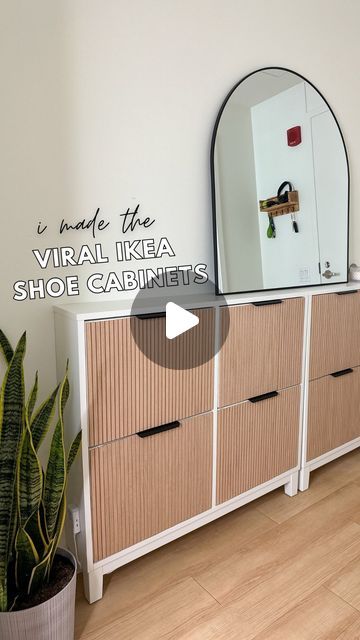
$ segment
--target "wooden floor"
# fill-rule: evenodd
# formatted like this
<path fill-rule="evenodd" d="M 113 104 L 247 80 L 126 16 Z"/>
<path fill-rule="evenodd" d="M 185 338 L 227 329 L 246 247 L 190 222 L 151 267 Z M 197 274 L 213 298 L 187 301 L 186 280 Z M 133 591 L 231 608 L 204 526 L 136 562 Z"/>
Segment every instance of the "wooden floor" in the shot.
<path fill-rule="evenodd" d="M 292 498 L 285 496 L 282 490 L 278 490 L 122 568 L 105 578 L 104 599 L 89 606 L 84 599 L 80 581 L 77 601 L 76 640 L 211 640 L 360 640 L 360 452 L 356 451 L 312 473 L 309 490 Z"/>

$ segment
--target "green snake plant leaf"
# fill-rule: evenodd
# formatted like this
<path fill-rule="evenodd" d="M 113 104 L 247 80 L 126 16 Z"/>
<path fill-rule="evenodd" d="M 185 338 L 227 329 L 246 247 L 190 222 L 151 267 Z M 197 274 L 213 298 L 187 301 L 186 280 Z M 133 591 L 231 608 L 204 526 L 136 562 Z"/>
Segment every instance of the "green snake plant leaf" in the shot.
<path fill-rule="evenodd" d="M 35 511 L 31 517 L 30 517 L 25 526 L 25 530 L 29 535 L 34 544 L 37 551 L 41 558 L 48 550 L 48 541 L 45 536 L 44 526 L 42 523 L 42 519 L 41 514 L 42 506 L 41 504 L 39 510 Z"/>
<path fill-rule="evenodd" d="M 69 395 L 68 366 L 59 390 L 59 419 L 56 425 L 53 435 L 45 478 L 44 491 L 43 497 L 46 525 L 46 530 L 49 541 L 52 541 L 56 534 L 56 527 L 61 507 L 66 486 L 67 476 L 66 470 L 67 464 L 64 442 L 64 426 L 63 415 L 65 406 Z"/>
<path fill-rule="evenodd" d="M 48 430 L 54 414 L 55 404 L 59 386 L 57 386 L 52 393 L 40 406 L 35 413 L 31 421 L 30 426 L 34 446 L 36 451 L 38 450 Z"/>
<path fill-rule="evenodd" d="M 69 472 L 76 457 L 81 443 L 82 434 L 81 430 L 74 439 L 70 447 L 68 455 L 67 464 L 67 473 Z"/>
<path fill-rule="evenodd" d="M 50 542 L 49 538 L 47 534 L 46 524 L 46 520 L 44 504 L 44 499 L 45 477 L 45 472 L 43 469 L 43 496 L 39 509 L 39 515 L 41 531 L 43 535 L 46 542 L 47 547 L 48 546 Z"/>
<path fill-rule="evenodd" d="M 50 563 L 51 559 L 51 550 L 49 550 L 42 560 L 34 567 L 31 573 L 28 585 L 27 593 L 31 594 L 35 592 L 43 585 L 46 580 L 46 577 L 49 572 Z"/>
<path fill-rule="evenodd" d="M 14 542 L 16 529 L 16 511 L 14 507 L 16 500 L 16 485 L 17 459 L 22 439 L 24 424 L 24 383 L 23 362 L 26 346 L 26 334 L 24 333 L 19 341 L 14 354 L 8 366 L 3 382 L 0 394 L 0 526 L 0 611 L 6 611 L 8 603 L 7 590 L 7 568 L 12 546 Z"/>
<path fill-rule="evenodd" d="M 18 598 L 19 598 L 19 594 L 17 595 L 16 595 L 12 602 L 13 603 L 10 603 L 8 610 L 9 612 L 14 611 L 17 604 Z"/>
<path fill-rule="evenodd" d="M 16 584 L 19 590 L 26 592 L 31 575 L 34 568 L 39 562 L 39 556 L 32 540 L 24 528 L 20 527 L 18 530 L 15 543 L 16 553 L 16 568 L 15 572 L 16 576 Z"/>
<path fill-rule="evenodd" d="M 30 393 L 28 401 L 26 407 L 26 412 L 27 418 L 29 422 L 30 423 L 32 415 L 35 405 L 37 397 L 38 389 L 38 371 L 37 373 L 36 371 L 34 384 Z"/>
<path fill-rule="evenodd" d="M 65 523 L 66 513 L 66 508 L 67 502 L 66 497 L 66 493 L 64 492 L 62 500 L 59 511 L 54 537 L 51 543 L 51 550 L 50 561 L 47 570 L 47 579 L 49 579 L 53 561 L 57 550 L 64 527 Z"/>
<path fill-rule="evenodd" d="M 63 417 L 65 406 L 69 397 L 70 389 L 69 382 L 67 374 L 67 370 L 63 381 L 61 385 L 60 384 L 59 403 L 59 417 L 63 425 Z"/>
<path fill-rule="evenodd" d="M 11 361 L 14 354 L 13 349 L 10 343 L 5 335 L 1 329 L 0 332 L 0 347 L 3 353 L 8 364 L 10 364 Z"/>
<path fill-rule="evenodd" d="M 47 467 L 45 477 L 44 492 L 43 496 L 46 524 L 47 535 L 50 540 L 53 538 L 55 530 L 58 515 L 65 487 L 66 471 L 66 463 L 65 456 L 63 426 L 60 418 L 56 425 L 52 439 Z"/>
<path fill-rule="evenodd" d="M 42 468 L 33 444 L 30 430 L 26 417 L 26 427 L 24 431 L 18 466 L 17 481 L 17 491 L 20 526 L 24 527 L 26 523 L 33 514 L 38 511 L 42 495 L 42 488 L 43 479 Z"/>

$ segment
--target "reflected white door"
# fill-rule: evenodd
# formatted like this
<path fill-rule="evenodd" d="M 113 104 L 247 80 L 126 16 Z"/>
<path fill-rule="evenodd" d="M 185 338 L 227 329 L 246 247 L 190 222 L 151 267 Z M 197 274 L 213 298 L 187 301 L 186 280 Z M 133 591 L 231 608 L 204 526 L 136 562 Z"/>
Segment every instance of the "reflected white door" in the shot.
<path fill-rule="evenodd" d="M 314 162 L 314 172 L 318 229 L 321 283 L 342 282 L 347 279 L 347 209 L 348 177 L 344 146 L 338 129 L 331 112 L 327 111 L 313 116 L 311 120 Z M 321 275 L 325 273 L 328 277 Z"/>

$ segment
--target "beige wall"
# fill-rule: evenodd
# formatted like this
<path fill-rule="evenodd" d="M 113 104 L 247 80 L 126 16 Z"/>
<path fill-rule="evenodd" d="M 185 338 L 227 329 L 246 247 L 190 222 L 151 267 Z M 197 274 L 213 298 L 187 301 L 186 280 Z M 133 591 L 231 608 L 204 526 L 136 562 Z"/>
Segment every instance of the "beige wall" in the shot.
<path fill-rule="evenodd" d="M 157 218 L 151 236 L 167 235 L 173 241 L 177 259 L 165 260 L 166 264 L 208 263 L 212 275 L 212 244 L 209 157 L 210 140 L 215 117 L 226 93 L 243 75 L 261 66 L 284 65 L 307 76 L 331 102 L 344 133 L 350 157 L 352 183 L 350 260 L 360 262 L 360 224 L 357 210 L 360 199 L 360 143 L 359 112 L 360 78 L 358 72 L 360 3 L 356 0 L 223 0 L 22 0 L 2 0 L 0 45 L 1 85 L 1 180 L 0 325 L 14 340 L 25 327 L 29 335 L 28 371 L 40 368 L 44 394 L 55 381 L 52 300 L 18 303 L 11 300 L 14 280 L 44 276 L 31 254 L 31 248 L 90 242 L 89 234 L 69 237 L 62 243 L 56 230 L 63 216 L 73 220 L 86 216 L 100 206 L 116 228 L 119 213 L 140 202 L 143 212 Z M 39 219 L 50 225 L 46 238 L 36 238 L 35 229 Z M 111 246 L 115 231 L 102 235 L 103 244 Z M 63 275 L 75 272 L 69 268 Z"/>

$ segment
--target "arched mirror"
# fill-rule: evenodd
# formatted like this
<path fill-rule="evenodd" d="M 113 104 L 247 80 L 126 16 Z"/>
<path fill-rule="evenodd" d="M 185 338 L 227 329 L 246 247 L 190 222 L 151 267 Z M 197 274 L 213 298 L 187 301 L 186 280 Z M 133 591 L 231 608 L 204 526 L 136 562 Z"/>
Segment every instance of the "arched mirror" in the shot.
<path fill-rule="evenodd" d="M 248 75 L 232 89 L 221 107 L 214 130 L 211 152 L 212 198 L 214 222 L 217 287 L 218 293 L 235 293 L 346 282 L 348 270 L 348 234 L 349 178 L 347 155 L 341 131 L 331 108 L 316 88 L 302 76 L 284 68 L 265 68 Z"/>

